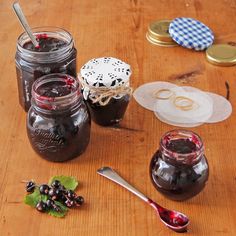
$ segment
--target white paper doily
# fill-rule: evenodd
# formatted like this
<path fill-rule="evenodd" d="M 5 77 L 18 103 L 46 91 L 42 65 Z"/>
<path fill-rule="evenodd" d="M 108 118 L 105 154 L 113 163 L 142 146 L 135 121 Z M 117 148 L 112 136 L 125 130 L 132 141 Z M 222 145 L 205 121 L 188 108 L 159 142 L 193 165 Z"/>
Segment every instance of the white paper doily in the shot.
<path fill-rule="evenodd" d="M 98 88 L 116 88 L 128 83 L 129 81 L 130 76 L 132 72 L 131 71 L 130 65 L 129 65 L 122 61 L 116 58 L 110 57 L 103 57 L 101 58 L 96 58 L 92 59 L 85 64 L 81 69 L 80 72 L 81 76 L 85 83 L 91 87 Z"/>

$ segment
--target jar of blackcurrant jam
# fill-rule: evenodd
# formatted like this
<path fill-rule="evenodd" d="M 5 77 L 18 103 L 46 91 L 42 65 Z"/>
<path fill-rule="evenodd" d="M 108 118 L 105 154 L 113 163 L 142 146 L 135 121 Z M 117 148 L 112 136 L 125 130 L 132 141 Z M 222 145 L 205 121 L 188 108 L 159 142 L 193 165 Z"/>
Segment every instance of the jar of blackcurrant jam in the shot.
<path fill-rule="evenodd" d="M 90 140 L 90 131 L 91 121 L 89 113 L 83 100 L 78 81 L 71 76 L 64 74 L 50 74 L 37 79 L 32 86 L 32 105 L 28 112 L 27 121 L 27 131 L 28 137 L 33 148 L 41 157 L 50 161 L 59 162 L 67 161 L 76 157 L 84 152 Z"/>
<path fill-rule="evenodd" d="M 82 85 L 83 94 L 84 98 L 89 110 L 93 121 L 98 124 L 102 126 L 108 126 L 118 124 L 123 118 L 132 94 L 132 88 L 130 87 L 129 80 L 131 74 L 131 70 L 129 65 L 122 61 L 118 59 L 110 57 L 103 57 L 90 60 L 81 68 L 80 72 L 79 79 Z"/>
<path fill-rule="evenodd" d="M 169 132 L 168 132 L 161 138 L 159 150 L 154 155 L 150 164 L 150 173 L 152 181 L 158 191 L 170 199 L 179 201 L 191 198 L 203 190 L 209 174 L 209 169 L 207 160 L 204 154 L 204 148 L 202 140 L 196 133 L 185 130 L 174 130 Z"/>
<path fill-rule="evenodd" d="M 75 77 L 76 75 L 76 58 L 77 52 L 74 46 L 74 42 L 72 37 L 70 33 L 63 29 L 58 28 L 54 27 L 40 27 L 32 29 L 32 30 L 39 44 L 39 47 L 35 47 L 31 41 L 26 33 L 21 34 L 18 39 L 17 44 L 17 49 L 15 57 L 17 79 L 18 85 L 19 102 L 26 112 L 28 110 L 31 104 L 31 90 L 33 82 L 38 78 L 44 75 L 54 73 L 63 73 L 71 75 Z"/>

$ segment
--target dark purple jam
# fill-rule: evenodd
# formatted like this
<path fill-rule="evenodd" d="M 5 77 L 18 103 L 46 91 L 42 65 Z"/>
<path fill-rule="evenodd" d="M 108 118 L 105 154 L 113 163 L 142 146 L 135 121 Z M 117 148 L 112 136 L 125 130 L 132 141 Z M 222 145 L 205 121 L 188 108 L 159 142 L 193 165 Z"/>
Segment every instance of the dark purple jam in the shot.
<path fill-rule="evenodd" d="M 33 96 L 32 105 L 28 112 L 27 123 L 27 131 L 30 142 L 34 150 L 43 158 L 55 162 L 63 162 L 75 158 L 84 152 L 90 140 L 90 129 L 91 123 L 90 116 L 87 110 L 87 108 L 83 101 L 82 96 L 78 91 L 77 80 L 70 78 L 64 78 L 59 74 L 51 74 L 47 82 L 43 83 L 36 81 L 39 85 L 38 86 L 32 85 L 35 92 L 31 95 Z M 54 79 L 50 80 L 53 76 L 60 79 L 55 81 Z M 38 80 L 44 79 L 43 77 Z"/>
<path fill-rule="evenodd" d="M 37 47 L 34 46 L 32 42 L 33 41 L 29 41 L 24 44 L 23 47 L 25 49 L 37 52 L 49 52 L 56 51 L 66 46 L 66 42 L 62 40 L 55 38 L 46 36 L 48 35 L 46 34 L 40 34 L 38 35 L 37 36 L 37 40 L 39 44 L 39 46 Z"/>
<path fill-rule="evenodd" d="M 180 138 L 180 139 L 167 140 L 165 143 L 165 148 L 161 147 L 154 155 L 151 161 L 150 166 L 150 173 L 152 181 L 156 189 L 163 194 L 169 198 L 173 200 L 183 200 L 188 199 L 194 196 L 200 192 L 204 188 L 205 184 L 208 179 L 209 172 L 208 165 L 207 161 L 203 153 L 200 153 L 200 156 L 194 157 L 193 153 L 197 152 L 198 148 L 196 144 L 193 140 Z M 188 162 L 188 158 L 190 159 Z"/>
<path fill-rule="evenodd" d="M 176 140 L 172 140 L 166 144 L 166 148 L 171 151 L 174 152 L 182 154 L 187 154 L 193 152 L 197 150 L 197 148 L 196 144 L 188 139 L 178 139 Z"/>
<path fill-rule="evenodd" d="M 57 82 L 51 81 L 53 82 L 50 82 L 41 86 L 37 89 L 37 93 L 41 95 L 40 96 L 48 97 L 52 98 L 56 97 L 60 97 L 65 96 L 71 93 L 71 87 L 63 81 L 55 81 Z"/>
<path fill-rule="evenodd" d="M 21 42 L 21 36 L 18 40 L 17 52 L 15 57 L 18 86 L 19 102 L 26 112 L 31 107 L 31 90 L 33 82 L 38 78 L 44 75 L 55 73 L 64 73 L 76 77 L 76 58 L 77 52 L 73 45 L 73 41 L 70 35 L 65 31 L 64 33 L 68 38 L 67 42 L 65 39 L 61 39 L 57 37 L 57 33 L 51 32 L 50 31 L 50 35 L 55 35 L 55 37 L 44 34 L 37 34 L 38 41 L 39 43 L 39 47 L 35 48 L 31 41 L 25 41 Z"/>
<path fill-rule="evenodd" d="M 112 98 L 107 105 L 103 106 L 102 106 L 98 103 L 92 103 L 92 101 L 88 99 L 86 102 L 91 115 L 92 120 L 96 123 L 102 126 L 108 126 L 116 124 L 120 122 L 123 118 L 128 105 L 130 99 L 130 95 L 126 95 L 118 99 Z"/>
<path fill-rule="evenodd" d="M 150 199 L 148 199 L 148 202 L 153 208 L 157 210 L 161 219 L 169 225 L 174 227 L 180 227 L 187 226 L 189 222 L 189 220 L 186 216 L 181 213 L 174 211 L 168 210 L 162 207 L 156 203 L 154 202 Z M 176 228 L 175 231 L 180 232 L 186 232 L 186 228 L 180 228 L 178 231 L 178 228 Z"/>

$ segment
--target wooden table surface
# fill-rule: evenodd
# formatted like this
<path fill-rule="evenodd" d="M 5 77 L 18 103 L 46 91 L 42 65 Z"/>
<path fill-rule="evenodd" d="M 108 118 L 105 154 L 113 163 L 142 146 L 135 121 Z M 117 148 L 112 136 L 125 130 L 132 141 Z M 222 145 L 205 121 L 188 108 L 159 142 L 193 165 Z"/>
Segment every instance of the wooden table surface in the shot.
<path fill-rule="evenodd" d="M 149 163 L 153 153 L 157 150 L 161 135 L 175 127 L 162 123 L 156 119 L 153 113 L 141 107 L 132 99 L 120 128 L 105 128 L 92 124 L 91 141 L 85 153 L 74 160 L 64 163 L 51 163 L 40 158 L 32 149 L 27 138 L 25 124 L 26 114 L 19 105 L 14 59 L 17 38 L 22 30 L 11 8 L 13 0 L 1 0 L 0 5 L 0 71 L 1 75 L 0 100 L 0 235 L 36 236 L 69 235 L 102 235 L 133 236 L 176 235 L 161 223 L 153 210 L 139 199 L 127 191 L 97 174 L 96 170 L 103 166 L 110 166 L 116 169 L 120 174 L 141 191 L 164 206 L 184 212 L 191 218 L 188 235 L 236 235 L 236 144 L 236 119 L 234 111 L 230 118 L 223 122 L 215 124 L 207 124 L 191 129 L 199 134 L 203 139 L 210 168 L 210 177 L 205 189 L 197 196 L 187 201 L 177 202 L 169 200 L 157 192 L 151 183 L 149 175 Z M 236 0 L 211 0 L 207 1 L 193 0 L 118 0 L 74 0 L 69 1 L 57 0 L 21 0 L 20 3 L 31 26 L 56 26 L 64 28 L 71 32 L 75 40 L 78 51 L 77 70 L 89 59 L 96 57 L 109 56 L 120 58 L 131 65 L 133 73 L 131 79 L 132 86 L 136 88 L 143 83 L 155 81 L 169 81 L 175 83 L 189 85 L 226 96 L 225 81 L 230 85 L 230 100 L 234 109 L 236 102 L 236 67 L 219 67 L 209 64 L 206 60 L 204 52 L 196 52 L 179 47 L 165 48 L 151 45 L 145 38 L 148 24 L 156 19 L 171 19 L 181 16 L 196 18 L 210 27 L 215 34 L 216 42 L 236 42 Z M 40 183 L 45 182 L 53 175 L 73 175 L 81 182 L 77 192 L 85 197 L 86 204 L 78 210 L 71 210 L 64 219 L 55 218 L 38 212 L 22 202 L 26 189 L 20 180 L 33 179 Z"/>

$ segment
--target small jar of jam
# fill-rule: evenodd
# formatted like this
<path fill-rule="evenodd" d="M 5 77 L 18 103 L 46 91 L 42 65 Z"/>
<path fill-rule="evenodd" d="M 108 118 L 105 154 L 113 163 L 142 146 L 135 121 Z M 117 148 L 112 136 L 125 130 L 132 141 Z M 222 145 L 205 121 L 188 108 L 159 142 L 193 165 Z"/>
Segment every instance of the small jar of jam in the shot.
<path fill-rule="evenodd" d="M 33 148 L 41 157 L 50 161 L 61 162 L 69 160 L 76 157 L 84 152 L 90 140 L 90 131 L 91 121 L 89 113 L 83 100 L 78 81 L 71 76 L 64 74 L 50 74 L 37 79 L 32 86 L 32 105 L 28 112 L 27 121 L 27 131 L 28 137 Z"/>
<path fill-rule="evenodd" d="M 152 181 L 157 190 L 170 199 L 178 201 L 188 199 L 196 195 L 203 189 L 208 178 L 209 172 L 208 163 L 204 154 L 204 147 L 201 138 L 196 133 L 185 130 L 175 130 L 168 132 L 161 138 L 159 150 L 154 155 L 150 164 L 150 173 Z"/>
<path fill-rule="evenodd" d="M 118 59 L 110 57 L 103 57 L 101 58 L 93 59 L 89 61 L 81 68 L 80 72 L 79 79 L 82 85 L 83 95 L 90 112 L 93 121 L 98 124 L 102 126 L 108 126 L 116 124 L 120 122 L 123 118 L 132 94 L 132 90 L 129 83 L 129 79 L 131 74 L 131 70 L 129 65 L 122 61 Z"/>
<path fill-rule="evenodd" d="M 35 47 L 31 41 L 26 33 L 21 34 L 18 39 L 17 45 L 17 49 L 15 57 L 17 80 L 18 84 L 19 102 L 26 112 L 27 112 L 31 104 L 31 90 L 33 82 L 38 78 L 44 75 L 54 73 L 63 73 L 71 75 L 75 77 L 76 75 L 76 58 L 77 52 L 74 46 L 74 42 L 71 34 L 63 29 L 58 28 L 54 27 L 40 27 L 32 29 L 34 35 L 39 43 L 39 47 Z"/>

